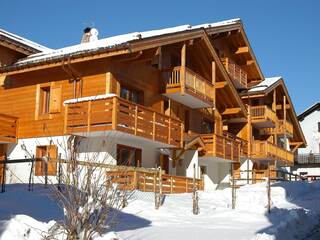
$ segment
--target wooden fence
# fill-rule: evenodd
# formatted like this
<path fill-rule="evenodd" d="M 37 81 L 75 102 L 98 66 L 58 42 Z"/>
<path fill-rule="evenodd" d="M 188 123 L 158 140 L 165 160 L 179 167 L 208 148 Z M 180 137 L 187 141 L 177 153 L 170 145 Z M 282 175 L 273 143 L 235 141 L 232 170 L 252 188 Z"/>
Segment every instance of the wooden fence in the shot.
<path fill-rule="evenodd" d="M 113 182 L 119 184 L 119 189 L 134 190 L 138 190 L 146 192 L 154 192 L 159 189 L 159 176 L 158 171 L 154 171 L 136 170 L 121 171 L 114 170 L 116 171 L 108 171 L 107 175 L 111 177 Z M 161 183 L 162 193 L 167 194 L 193 192 L 193 178 L 184 177 L 180 176 L 174 176 L 166 174 L 161 174 Z M 199 191 L 204 189 L 204 179 L 195 179 L 195 186 Z"/>

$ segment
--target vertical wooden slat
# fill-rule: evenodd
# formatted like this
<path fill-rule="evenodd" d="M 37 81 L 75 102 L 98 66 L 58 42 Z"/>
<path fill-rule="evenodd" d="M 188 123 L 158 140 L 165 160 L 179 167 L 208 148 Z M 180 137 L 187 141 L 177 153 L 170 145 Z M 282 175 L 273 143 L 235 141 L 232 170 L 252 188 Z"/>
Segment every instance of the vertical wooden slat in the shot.
<path fill-rule="evenodd" d="M 112 129 L 115 130 L 117 129 L 117 117 L 118 103 L 118 99 L 117 97 L 113 97 L 112 102 L 113 102 L 112 115 Z"/>
<path fill-rule="evenodd" d="M 183 95 L 185 94 L 185 90 L 186 74 L 186 43 L 184 43 L 182 48 L 181 51 L 181 63 L 180 78 L 181 90 L 181 94 Z"/>
<path fill-rule="evenodd" d="M 170 192 L 172 195 L 173 191 L 173 179 L 171 175 L 170 177 Z"/>
<path fill-rule="evenodd" d="M 172 143 L 171 142 L 171 116 L 169 119 L 168 135 L 168 144 Z"/>
<path fill-rule="evenodd" d="M 153 112 L 153 126 L 152 124 L 153 128 L 152 135 L 152 139 L 155 140 L 155 135 L 156 127 L 155 123 L 156 125 L 156 112 Z"/>
<path fill-rule="evenodd" d="M 87 116 L 87 132 L 90 132 L 91 122 L 91 106 L 92 102 L 90 101 L 88 101 L 88 105 Z"/>
<path fill-rule="evenodd" d="M 68 125 L 67 127 L 68 117 L 68 107 L 69 107 L 67 103 L 65 107 L 64 120 L 64 134 L 68 133 L 67 132 L 67 129 Z"/>
<path fill-rule="evenodd" d="M 138 107 L 136 104 L 135 108 L 135 112 L 134 125 L 135 123 L 134 128 L 134 134 L 137 135 L 137 131 L 138 117 Z"/>

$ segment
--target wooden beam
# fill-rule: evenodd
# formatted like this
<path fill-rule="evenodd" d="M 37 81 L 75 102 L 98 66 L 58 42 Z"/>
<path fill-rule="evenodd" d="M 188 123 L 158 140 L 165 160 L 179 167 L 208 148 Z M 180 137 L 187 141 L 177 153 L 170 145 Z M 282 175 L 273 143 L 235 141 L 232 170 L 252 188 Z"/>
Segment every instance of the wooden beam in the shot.
<path fill-rule="evenodd" d="M 280 104 L 282 105 L 277 105 L 276 108 L 278 110 L 282 110 L 284 105 Z M 286 109 L 290 109 L 290 107 L 291 109 L 290 104 L 286 104 Z"/>
<path fill-rule="evenodd" d="M 225 110 L 222 114 L 222 115 L 237 114 L 241 111 L 241 108 L 229 108 L 225 109 Z"/>
<path fill-rule="evenodd" d="M 239 47 L 235 53 L 236 54 L 240 54 L 249 53 L 249 49 L 246 45 L 245 47 Z"/>
<path fill-rule="evenodd" d="M 184 43 L 181 50 L 181 70 L 180 74 L 181 74 L 180 78 L 181 90 L 181 94 L 184 95 L 185 93 L 185 87 L 186 71 L 186 43 Z"/>
<path fill-rule="evenodd" d="M 220 89 L 226 87 L 227 86 L 227 82 L 225 81 L 223 82 L 217 82 L 215 83 L 215 87 L 216 89 Z"/>

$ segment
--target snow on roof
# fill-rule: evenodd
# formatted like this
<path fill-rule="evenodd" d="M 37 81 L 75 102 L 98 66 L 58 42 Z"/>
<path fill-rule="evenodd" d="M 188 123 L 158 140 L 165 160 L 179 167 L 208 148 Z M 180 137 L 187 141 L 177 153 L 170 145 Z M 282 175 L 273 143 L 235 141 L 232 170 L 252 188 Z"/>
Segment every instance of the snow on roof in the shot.
<path fill-rule="evenodd" d="M 105 38 L 96 41 L 83 43 L 59 49 L 31 55 L 28 57 L 17 62 L 16 65 L 23 65 L 29 63 L 34 63 L 43 61 L 68 55 L 106 48 L 110 48 L 119 45 L 127 43 L 134 40 L 144 39 L 147 38 L 166 34 L 175 33 L 203 28 L 208 28 L 221 26 L 234 24 L 239 22 L 241 20 L 238 18 L 214 23 L 208 23 L 194 26 L 188 25 L 184 25 L 158 30 L 154 30 L 142 32 L 136 32 Z"/>
<path fill-rule="evenodd" d="M 42 52 L 45 51 L 50 51 L 53 50 L 44 46 L 22 37 L 9 32 L 2 29 L 0 29 L 0 36 L 2 36 L 14 41 L 32 48 Z"/>
<path fill-rule="evenodd" d="M 69 104 L 82 102 L 98 100 L 103 99 L 111 98 L 116 96 L 118 95 L 114 94 L 110 93 L 111 94 L 107 94 L 92 96 L 79 98 L 69 99 L 64 101 L 63 103 L 64 105 Z"/>
<path fill-rule="evenodd" d="M 247 92 L 265 91 L 263 90 L 265 90 L 275 83 L 281 79 L 283 78 L 279 76 L 278 77 L 264 78 L 266 79 L 253 87 Z"/>

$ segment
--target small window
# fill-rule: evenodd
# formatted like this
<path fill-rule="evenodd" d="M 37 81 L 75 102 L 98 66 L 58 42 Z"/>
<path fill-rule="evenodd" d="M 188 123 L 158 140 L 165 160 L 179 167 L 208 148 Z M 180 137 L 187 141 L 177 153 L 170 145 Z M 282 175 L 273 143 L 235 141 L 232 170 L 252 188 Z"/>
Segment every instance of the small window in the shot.
<path fill-rule="evenodd" d="M 47 145 L 45 146 L 37 146 L 36 149 L 36 158 L 37 160 L 35 164 L 35 175 L 38 176 L 45 176 L 47 171 L 47 175 L 53 175 L 53 176 L 57 174 L 57 162 L 58 150 L 57 146 L 53 145 Z"/>
<path fill-rule="evenodd" d="M 320 122 L 318 122 L 318 132 L 320 132 Z"/>
<path fill-rule="evenodd" d="M 201 132 L 204 134 L 206 134 L 213 133 L 214 131 L 214 126 L 213 122 L 206 119 L 203 119 L 201 128 Z"/>
<path fill-rule="evenodd" d="M 49 114 L 50 106 L 50 87 L 44 87 L 40 88 L 40 114 Z"/>
<path fill-rule="evenodd" d="M 121 85 L 120 96 L 120 97 L 132 102 L 139 104 L 143 104 L 143 93 L 140 91 L 133 89 L 122 86 Z"/>
<path fill-rule="evenodd" d="M 36 119 L 43 119 L 48 117 L 51 118 L 50 114 L 59 113 L 61 112 L 61 98 L 62 92 L 61 85 L 45 84 L 41 85 L 37 85 L 36 104 L 37 102 L 36 111 Z"/>
<path fill-rule="evenodd" d="M 141 167 L 141 155 L 142 153 L 141 149 L 136 148 L 128 146 L 122 145 L 117 145 L 117 165 L 128 166 L 137 167 Z"/>

